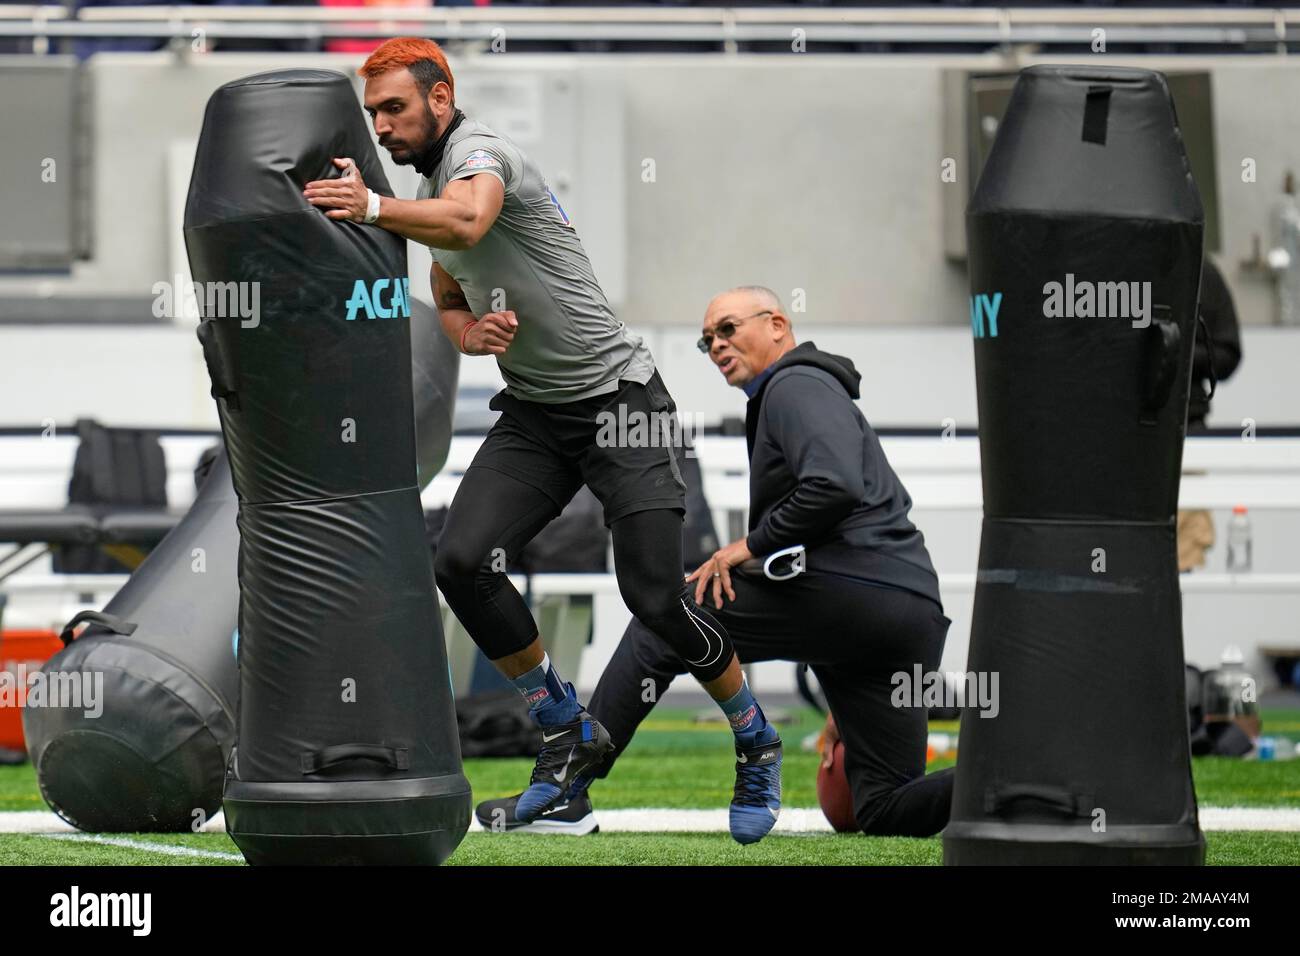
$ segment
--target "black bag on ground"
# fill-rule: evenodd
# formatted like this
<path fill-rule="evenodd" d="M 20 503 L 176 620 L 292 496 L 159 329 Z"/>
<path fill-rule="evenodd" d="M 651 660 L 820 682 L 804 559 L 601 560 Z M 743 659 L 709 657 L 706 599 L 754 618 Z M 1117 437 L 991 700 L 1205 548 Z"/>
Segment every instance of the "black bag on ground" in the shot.
<path fill-rule="evenodd" d="M 167 507 L 166 461 L 157 430 L 106 427 L 90 419 L 81 419 L 76 422 L 80 442 L 75 456 L 68 497 L 69 504 L 97 507 Z M 132 572 L 132 568 L 103 550 L 96 544 L 67 544 L 53 550 L 52 567 L 55 573 L 121 574 Z"/>
<path fill-rule="evenodd" d="M 584 484 L 560 515 L 542 529 L 517 555 L 508 557 L 507 573 L 531 575 L 537 573 L 607 573 L 609 533 L 603 523 L 603 513 L 599 502 Z M 427 510 L 424 515 L 426 534 L 431 553 L 436 554 L 437 544 L 449 510 L 447 506 Z"/>
<path fill-rule="evenodd" d="M 690 444 L 686 442 L 678 458 L 678 463 L 686 488 L 686 511 L 683 532 L 683 561 L 685 570 L 694 571 L 719 549 L 720 543 L 711 509 L 704 493 L 702 470 Z"/>
<path fill-rule="evenodd" d="M 512 689 L 483 692 L 456 700 L 456 713 L 459 729 L 462 757 L 504 757 L 517 756 L 534 757 L 542 744 L 540 728 L 529 718 L 527 704 L 518 692 Z"/>
<path fill-rule="evenodd" d="M 604 523 L 602 506 L 588 487 L 583 485 L 560 514 L 542 529 L 522 550 L 517 560 L 511 563 L 510 570 L 528 574 L 541 573 L 605 573 L 609 567 L 607 559 L 609 532 Z"/>

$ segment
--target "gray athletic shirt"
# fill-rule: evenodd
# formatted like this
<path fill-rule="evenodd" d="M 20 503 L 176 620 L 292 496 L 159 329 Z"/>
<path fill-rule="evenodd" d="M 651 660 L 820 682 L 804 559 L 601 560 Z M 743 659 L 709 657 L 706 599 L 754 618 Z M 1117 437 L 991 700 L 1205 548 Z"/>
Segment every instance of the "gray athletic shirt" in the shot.
<path fill-rule="evenodd" d="M 503 354 L 496 356 L 508 393 L 520 399 L 546 403 L 570 402 L 615 391 L 620 378 L 646 384 L 654 373 L 654 361 L 644 342 L 616 318 L 597 280 L 578 236 L 536 165 L 516 145 L 468 116 L 449 137 L 442 160 L 431 178 L 422 178 L 416 199 L 438 198 L 449 182 L 486 172 L 499 178 L 506 189 L 501 213 L 482 239 L 467 251 L 429 247 L 436 262 L 459 283 L 474 315 L 513 309 L 519 324 L 513 342 Z"/>

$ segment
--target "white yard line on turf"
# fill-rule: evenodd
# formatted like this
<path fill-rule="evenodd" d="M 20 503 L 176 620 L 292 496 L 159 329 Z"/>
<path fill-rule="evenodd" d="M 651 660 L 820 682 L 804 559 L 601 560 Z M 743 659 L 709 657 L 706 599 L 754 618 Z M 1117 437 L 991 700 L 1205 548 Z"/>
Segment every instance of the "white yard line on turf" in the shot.
<path fill-rule="evenodd" d="M 695 809 L 635 809 L 601 810 L 597 808 L 594 814 L 602 832 L 728 832 L 728 811 L 724 809 L 709 810 Z M 1300 831 L 1300 808 L 1230 808 L 1200 807 L 1199 820 L 1203 831 Z M 818 808 L 784 808 L 775 827 L 775 832 L 802 833 L 831 832 L 831 827 Z"/>
<path fill-rule="evenodd" d="M 640 809 L 596 810 L 596 818 L 603 832 L 728 832 L 728 813 L 726 809 L 678 809 L 646 808 Z M 1300 831 L 1300 808 L 1275 808 L 1203 807 L 1198 811 L 1201 828 L 1206 831 Z M 76 830 L 49 811 L 0 811 L 0 834 L 77 834 Z M 776 825 L 776 832 L 799 833 L 830 832 L 830 826 L 818 808 L 784 808 Z M 201 832 L 224 832 L 223 818 L 219 813 L 206 823 Z M 189 851 L 197 854 L 212 851 Z"/>
<path fill-rule="evenodd" d="M 7 834 L 34 833 L 77 833 L 81 832 L 50 811 L 0 811 L 0 833 Z M 197 832 L 225 832 L 223 815 L 219 812 Z"/>
<path fill-rule="evenodd" d="M 729 813 L 727 809 L 664 809 L 658 808 L 603 810 L 596 808 L 595 816 L 602 832 L 712 832 L 725 833 L 729 831 Z M 774 832 L 799 833 L 832 832 L 832 828 L 820 809 L 783 808 L 774 828 Z"/>
<path fill-rule="evenodd" d="M 47 839 L 71 842 L 83 842 L 124 848 L 171 856 L 228 860 L 243 862 L 242 854 L 234 853 L 202 850 L 189 847 L 140 841 L 103 835 L 60 833 L 45 833 L 39 835 Z"/>
<path fill-rule="evenodd" d="M 1200 807 L 1198 815 L 1202 831 L 1300 831 L 1300 809 L 1290 808 L 1240 808 Z"/>

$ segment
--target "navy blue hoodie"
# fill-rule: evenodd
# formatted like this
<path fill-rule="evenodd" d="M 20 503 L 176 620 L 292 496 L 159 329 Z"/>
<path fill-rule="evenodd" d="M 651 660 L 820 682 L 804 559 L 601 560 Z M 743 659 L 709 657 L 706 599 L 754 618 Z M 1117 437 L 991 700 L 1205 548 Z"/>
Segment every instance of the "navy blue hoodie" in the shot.
<path fill-rule="evenodd" d="M 912 500 L 887 461 L 878 438 L 854 402 L 859 396 L 860 375 L 850 359 L 817 350 L 812 342 L 801 343 L 774 363 L 747 404 L 746 426 L 750 465 L 750 510 L 748 547 L 758 557 L 801 543 L 808 549 L 808 572 L 829 573 L 915 591 L 942 606 L 937 578 L 921 533 L 908 518 Z"/>

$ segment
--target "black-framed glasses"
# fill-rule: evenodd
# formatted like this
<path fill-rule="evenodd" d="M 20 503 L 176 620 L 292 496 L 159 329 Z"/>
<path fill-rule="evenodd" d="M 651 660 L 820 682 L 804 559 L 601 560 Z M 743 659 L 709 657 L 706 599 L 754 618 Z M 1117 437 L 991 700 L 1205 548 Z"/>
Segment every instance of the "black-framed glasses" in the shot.
<path fill-rule="evenodd" d="M 724 340 L 728 340 L 735 334 L 737 326 L 740 322 L 765 314 L 772 314 L 772 310 L 762 310 L 751 315 L 736 319 L 728 318 L 719 323 L 713 332 L 703 334 L 697 341 L 696 345 L 700 352 L 707 355 L 711 349 L 715 334 Z"/>

